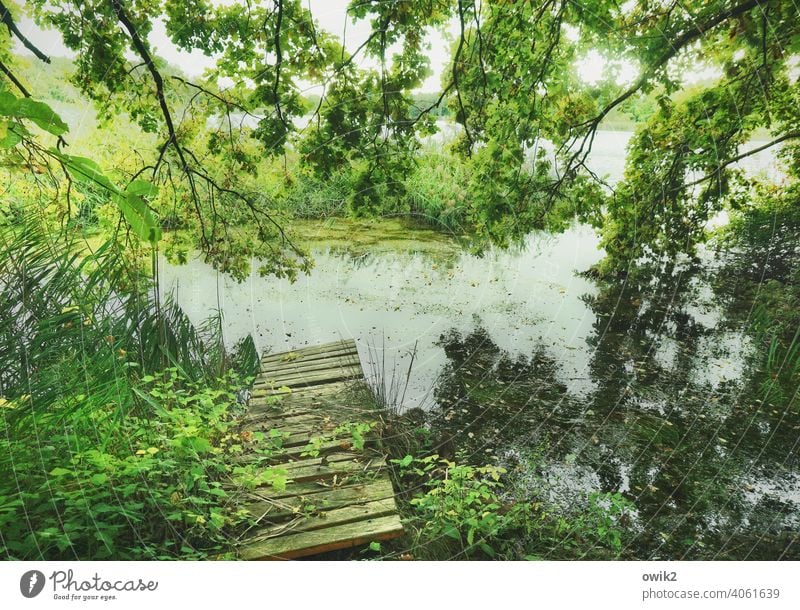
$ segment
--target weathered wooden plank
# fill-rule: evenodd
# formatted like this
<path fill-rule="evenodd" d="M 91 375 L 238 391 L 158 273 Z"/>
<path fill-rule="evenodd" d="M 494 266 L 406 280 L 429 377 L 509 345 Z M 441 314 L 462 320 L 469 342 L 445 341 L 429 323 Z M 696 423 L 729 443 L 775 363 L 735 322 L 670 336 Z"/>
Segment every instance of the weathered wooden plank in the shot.
<path fill-rule="evenodd" d="M 267 500 L 280 500 L 294 496 L 309 495 L 327 490 L 376 480 L 388 477 L 388 473 L 383 469 L 385 463 L 377 461 L 372 467 L 359 466 L 351 462 L 341 462 L 333 464 L 335 468 L 322 471 L 328 476 L 316 476 L 304 477 L 300 480 L 295 479 L 288 483 L 284 489 L 276 489 L 270 486 L 263 486 L 250 491 L 251 495 Z"/>
<path fill-rule="evenodd" d="M 285 434 L 284 435 L 279 444 L 275 441 L 276 445 L 283 449 L 292 449 L 298 447 L 303 447 L 307 445 L 310 437 L 307 429 L 304 429 L 299 432 L 283 429 L 279 431 Z M 254 427 L 250 430 L 256 431 L 258 427 Z M 264 441 L 267 445 L 270 441 L 269 439 Z M 265 432 L 269 430 L 269 428 L 263 428 Z M 255 456 L 256 460 L 259 456 Z"/>
<path fill-rule="evenodd" d="M 349 362 L 335 363 L 329 365 L 321 363 L 315 366 L 302 369 L 288 369 L 282 372 L 278 372 L 269 375 L 265 374 L 258 377 L 254 383 L 254 387 L 259 389 L 263 387 L 268 389 L 277 388 L 286 385 L 283 380 L 315 375 L 330 371 L 338 371 L 356 369 L 359 371 L 359 377 L 363 377 L 363 372 L 358 362 L 348 361 Z"/>
<path fill-rule="evenodd" d="M 347 477 L 360 473 L 365 473 L 383 468 L 386 461 L 382 458 L 375 458 L 365 462 L 351 460 L 349 461 L 342 461 L 298 467 L 287 468 L 288 472 L 288 478 L 297 483 L 306 482 L 316 480 L 327 480 L 336 477 L 340 478 Z M 280 468 L 287 466 L 283 464 L 280 464 L 275 467 Z"/>
<path fill-rule="evenodd" d="M 287 355 L 312 353 L 331 350 L 343 345 L 353 346 L 357 344 L 353 338 L 343 338 L 324 343 L 304 346 L 279 352 L 271 352 L 264 354 L 262 359 L 266 360 L 271 359 L 278 359 L 286 357 Z"/>
<path fill-rule="evenodd" d="M 285 447 L 274 458 L 269 460 L 269 463 L 275 465 L 291 460 L 296 461 L 305 457 L 301 454 L 307 452 L 307 443 L 303 443 L 295 446 Z M 328 455 L 340 451 L 345 451 L 353 448 L 349 439 L 344 438 L 326 441 L 318 444 L 314 447 L 319 453 L 319 455 Z M 258 461 L 261 456 L 251 453 L 246 453 L 235 458 L 234 461 L 239 464 L 245 464 Z M 376 440 L 368 436 L 365 439 L 365 445 L 368 449 L 374 447 Z"/>
<path fill-rule="evenodd" d="M 326 358 L 307 361 L 302 360 L 273 367 L 262 367 L 260 373 L 256 379 L 256 385 L 263 379 L 268 378 L 274 375 L 284 375 L 290 373 L 304 372 L 312 370 L 319 370 L 327 368 L 333 368 L 337 366 L 360 366 L 360 362 L 357 352 L 343 356 Z"/>
<path fill-rule="evenodd" d="M 262 370 L 266 373 L 273 371 L 278 370 L 284 366 L 291 365 L 298 366 L 306 364 L 321 363 L 338 358 L 359 358 L 358 352 L 354 349 L 342 349 L 327 353 L 313 354 L 308 356 L 295 358 L 293 361 L 284 363 L 277 362 L 275 363 L 268 363 L 262 366 Z"/>
<path fill-rule="evenodd" d="M 363 378 L 363 372 L 360 366 L 350 366 L 346 367 L 337 367 L 316 372 L 303 373 L 268 379 L 254 390 L 278 388 L 283 386 L 287 387 L 319 385 L 324 383 Z"/>
<path fill-rule="evenodd" d="M 328 415 L 328 410 L 318 410 L 314 411 L 294 414 L 290 414 L 278 412 L 277 413 L 255 414 L 242 419 L 243 425 L 256 424 L 260 424 L 266 427 L 300 425 L 307 423 L 313 426 L 318 423 L 324 421 L 334 421 L 334 415 Z"/>
<path fill-rule="evenodd" d="M 247 423 L 244 427 L 245 431 L 269 433 L 273 430 L 289 436 L 306 432 L 306 437 L 309 441 L 324 436 L 329 436 L 339 427 L 344 423 L 352 420 L 342 419 L 334 419 L 330 417 L 318 417 L 308 416 L 303 421 L 285 422 L 287 421 L 269 419 L 257 420 Z"/>
<path fill-rule="evenodd" d="M 325 405 L 311 405 L 296 409 L 279 410 L 275 409 L 270 411 L 258 412 L 243 417 L 241 421 L 244 426 L 255 424 L 265 427 L 282 427 L 307 423 L 312 426 L 321 422 L 329 421 L 333 422 L 364 421 L 379 419 L 382 414 L 379 409 L 369 409 L 357 406 L 334 405 L 329 406 Z"/>
<path fill-rule="evenodd" d="M 275 361 L 261 364 L 264 371 L 275 370 L 287 365 L 294 365 L 307 364 L 343 357 L 348 357 L 359 358 L 359 353 L 355 347 L 348 347 L 326 352 L 322 352 L 314 354 L 310 354 L 303 356 L 299 355 L 294 357 L 290 360 L 283 361 Z"/>
<path fill-rule="evenodd" d="M 357 546 L 374 541 L 382 541 L 403 535 L 402 523 L 396 514 L 307 532 L 301 532 L 282 536 L 246 545 L 240 550 L 240 558 L 245 559 L 289 559 Z"/>
<path fill-rule="evenodd" d="M 323 465 L 329 462 L 354 461 L 361 458 L 368 460 L 374 457 L 379 457 L 375 454 L 371 454 L 367 456 L 349 451 L 340 451 L 324 457 L 306 457 L 296 460 L 291 460 L 281 463 L 282 466 L 292 468 L 303 468 L 322 464 Z"/>
<path fill-rule="evenodd" d="M 278 388 L 271 390 L 266 390 L 262 388 L 255 389 L 251 395 L 251 404 L 259 405 L 266 402 L 267 397 L 281 397 L 283 402 L 316 396 L 327 396 L 342 392 L 354 386 L 359 381 L 351 380 L 350 381 L 332 382 L 324 385 L 284 389 Z"/>
<path fill-rule="evenodd" d="M 356 342 L 351 339 L 347 340 L 341 340 L 321 345 L 306 347 L 278 353 L 269 353 L 261 358 L 262 365 L 277 362 L 292 362 L 298 359 L 319 354 L 326 354 L 344 350 L 357 350 Z"/>
<path fill-rule="evenodd" d="M 281 523 L 274 523 L 267 527 L 260 528 L 247 540 L 253 543 L 283 535 L 292 534 L 300 532 L 317 530 L 344 524 L 367 520 L 390 515 L 396 512 L 396 505 L 393 497 L 355 504 L 348 504 L 310 515 L 301 514 Z"/>
<path fill-rule="evenodd" d="M 354 485 L 332 488 L 320 488 L 316 493 L 288 497 L 281 500 L 262 500 L 247 504 L 244 508 L 252 515 L 263 522 L 275 523 L 296 516 L 298 512 L 312 505 L 316 511 L 338 508 L 349 505 L 377 501 L 394 500 L 394 491 L 390 480 L 384 476 L 373 481 Z"/>
<path fill-rule="evenodd" d="M 285 470 L 291 480 L 300 482 L 303 473 L 318 469 L 321 478 L 327 478 L 330 474 L 338 471 L 343 466 L 339 463 L 345 463 L 344 468 L 350 470 L 351 465 L 360 466 L 366 469 L 374 463 L 379 466 L 384 463 L 382 454 L 371 451 L 365 454 L 355 453 L 340 448 L 339 451 L 330 452 L 324 456 L 310 457 L 300 456 L 295 460 L 278 461 L 268 467 Z"/>
<path fill-rule="evenodd" d="M 281 447 L 291 446 L 286 442 L 293 437 L 301 435 L 305 438 L 306 442 L 317 437 L 329 434 L 335 430 L 340 424 L 332 420 L 321 420 L 316 423 L 308 423 L 281 425 L 280 423 L 275 423 L 270 420 L 265 420 L 252 423 L 245 425 L 243 429 L 246 431 L 267 433 L 272 430 L 276 430 L 284 435 Z"/>
<path fill-rule="evenodd" d="M 339 360 L 354 360 L 360 363 L 360 359 L 358 351 L 354 348 L 343 348 L 327 352 L 296 357 L 291 360 L 283 362 L 279 361 L 264 363 L 261 366 L 261 371 L 265 373 L 299 367 L 312 366 L 316 366 L 327 362 Z"/>
<path fill-rule="evenodd" d="M 339 488 L 350 486 L 369 481 L 351 481 L 344 477 L 335 477 L 334 479 L 328 480 L 320 479 L 302 483 L 290 482 L 283 491 L 267 486 L 248 491 L 247 493 L 254 498 L 259 498 L 268 501 L 284 501 L 289 498 L 310 496 L 316 494 Z M 376 477 L 369 480 L 376 480 L 383 477 Z"/>

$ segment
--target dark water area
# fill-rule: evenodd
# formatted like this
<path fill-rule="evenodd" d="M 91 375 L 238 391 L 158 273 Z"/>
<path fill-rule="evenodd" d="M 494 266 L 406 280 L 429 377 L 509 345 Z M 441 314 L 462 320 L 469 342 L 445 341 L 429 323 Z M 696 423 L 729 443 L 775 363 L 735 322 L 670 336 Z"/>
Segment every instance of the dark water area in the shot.
<path fill-rule="evenodd" d="M 636 506 L 636 517 L 623 555 L 655 559 L 787 559 L 800 557 L 798 545 L 800 486 L 798 447 L 800 420 L 796 404 L 770 401 L 758 380 L 757 361 L 744 358 L 742 374 L 734 379 L 719 380 L 707 369 L 711 359 L 728 359 L 742 352 L 745 336 L 722 321 L 707 328 L 690 313 L 703 294 L 695 275 L 683 274 L 643 286 L 631 282 L 608 286 L 587 301 L 596 318 L 586 348 L 591 354 L 589 373 L 595 389 L 587 396 L 575 396 L 557 376 L 558 362 L 541 345 L 522 357 L 499 349 L 485 329 L 442 336 L 442 345 L 448 355 L 448 368 L 436 390 L 437 415 L 431 420 L 444 449 L 460 459 L 478 463 L 493 459 L 511 471 L 517 498 L 542 489 L 567 513 L 584 505 L 590 492 L 620 492 Z"/>
<path fill-rule="evenodd" d="M 543 498 L 567 516 L 585 506 L 592 492 L 618 492 L 635 506 L 621 556 L 654 559 L 800 559 L 800 413 L 795 396 L 771 392 L 759 367 L 764 355 L 749 331 L 750 305 L 744 287 L 764 280 L 765 268 L 756 266 L 748 277 L 741 259 L 704 250 L 698 264 L 649 272 L 611 282 L 592 280 L 585 272 L 603 256 L 592 229 L 578 225 L 561 235 L 532 235 L 524 247 L 511 251 L 491 251 L 480 257 L 458 251 L 394 250 L 354 254 L 344 247 L 315 251 L 316 269 L 294 284 L 256 276 L 238 285 L 196 260 L 183 267 L 162 266 L 163 289 L 173 291 L 188 314 L 198 322 L 218 308 L 224 313 L 226 340 L 231 344 L 250 332 L 260 351 L 279 351 L 343 337 L 354 337 L 372 384 L 402 381 L 400 393 L 405 410 L 420 409 L 436 451 L 461 462 L 502 465 L 509 473 L 508 501 Z M 404 383 L 412 352 L 414 361 L 407 388 Z"/>

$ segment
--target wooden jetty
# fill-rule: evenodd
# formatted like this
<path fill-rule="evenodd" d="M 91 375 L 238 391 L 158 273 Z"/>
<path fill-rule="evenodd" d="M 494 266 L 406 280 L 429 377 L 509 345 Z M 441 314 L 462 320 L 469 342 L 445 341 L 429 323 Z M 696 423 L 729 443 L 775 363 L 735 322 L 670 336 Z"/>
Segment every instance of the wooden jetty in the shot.
<path fill-rule="evenodd" d="M 398 514 L 392 485 L 386 465 L 386 456 L 369 442 L 359 451 L 345 435 L 334 439 L 331 433 L 344 423 L 375 422 L 379 413 L 365 409 L 353 400 L 359 384 L 363 387 L 364 375 L 354 340 L 341 340 L 332 343 L 266 356 L 262 359 L 261 372 L 256 380 L 244 424 L 244 430 L 268 432 L 274 430 L 280 431 L 283 449 L 271 464 L 263 467 L 281 470 L 288 480 L 284 490 L 267 484 L 250 492 L 253 501 L 245 507 L 256 518 L 256 526 L 249 530 L 237 551 L 241 559 L 293 559 L 394 538 L 403 535 L 403 527 Z"/>

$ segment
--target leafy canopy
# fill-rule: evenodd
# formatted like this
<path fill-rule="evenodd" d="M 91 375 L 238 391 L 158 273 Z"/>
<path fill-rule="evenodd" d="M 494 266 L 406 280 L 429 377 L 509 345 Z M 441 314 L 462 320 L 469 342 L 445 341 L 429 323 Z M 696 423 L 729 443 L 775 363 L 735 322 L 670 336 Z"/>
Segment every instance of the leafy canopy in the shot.
<path fill-rule="evenodd" d="M 229 4 L 167 0 L 100 1 L 34 0 L 24 5 L 42 26 L 56 28 L 75 55 L 73 81 L 105 117 L 124 112 L 157 142 L 141 155 L 138 168 L 116 186 L 89 163 L 38 143 L 22 129 L 30 121 L 63 144 L 67 126 L 18 81 L 10 48 L 14 39 L 48 60 L 14 25 L 22 7 L 0 5 L 6 27 L 0 34 L 0 57 L 5 80 L 0 106 L 8 119 L 0 128 L 4 148 L 24 147 L 63 169 L 71 182 L 100 181 L 136 235 L 155 244 L 159 237 L 156 219 L 171 214 L 196 231 L 197 243 L 212 263 L 240 278 L 246 276 L 250 256 L 265 259 L 262 272 L 291 276 L 311 264 L 285 233 L 269 195 L 244 178 L 258 172 L 260 160 L 296 157 L 305 175 L 323 181 L 345 168 L 352 174 L 349 208 L 359 215 L 381 211 L 385 200 L 404 196 L 404 178 L 418 163 L 420 137 L 435 132 L 434 118 L 447 105 L 463 130 L 453 150 L 464 158 L 469 176 L 464 204 L 471 231 L 501 244 L 519 238 L 535 227 L 558 227 L 575 214 L 601 228 L 610 266 L 622 267 L 645 254 L 688 254 L 705 233 L 705 223 L 719 210 L 746 205 L 755 186 L 734 165 L 749 153 L 741 148 L 760 128 L 771 135 L 764 148 L 780 145 L 791 181 L 797 178 L 800 122 L 796 68 L 800 35 L 795 7 L 781 0 L 645 1 L 625 3 L 614 0 L 519 2 L 495 0 L 352 1 L 348 17 L 370 23 L 370 34 L 357 50 L 347 50 L 337 37 L 321 29 L 302 0 L 269 0 Z M 628 109 L 635 114 L 646 98 L 656 103 L 630 145 L 624 180 L 613 188 L 589 170 L 586 161 L 598 129 L 609 116 Z M 194 83 L 159 60 L 147 38 L 160 21 L 174 45 L 215 57 L 215 66 Z M 414 93 L 430 73 L 426 34 L 433 28 L 453 32 L 451 61 L 443 73 L 441 93 L 421 108 Z M 602 77 L 590 84 L 579 79 L 575 63 L 591 52 L 613 60 Z M 682 77 L 704 65 L 718 69 L 720 76 L 688 89 Z M 637 75 L 627 84 L 616 77 L 621 61 L 637 67 Z M 310 106 L 302 93 L 313 85 L 322 89 Z M 551 141 L 556 155 L 544 154 L 538 142 Z M 255 234 L 242 236 L 243 225 Z"/>

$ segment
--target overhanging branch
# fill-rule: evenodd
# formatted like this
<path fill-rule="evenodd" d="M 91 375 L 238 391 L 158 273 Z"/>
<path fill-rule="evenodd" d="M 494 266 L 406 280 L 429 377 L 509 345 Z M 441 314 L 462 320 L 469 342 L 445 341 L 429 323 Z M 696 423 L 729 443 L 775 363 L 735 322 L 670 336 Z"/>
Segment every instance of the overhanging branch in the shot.
<path fill-rule="evenodd" d="M 0 19 L 6 26 L 11 34 L 15 37 L 29 50 L 39 59 L 46 63 L 50 63 L 50 58 L 37 47 L 19 30 L 12 17 L 10 12 L 1 0 L 0 3 Z"/>

